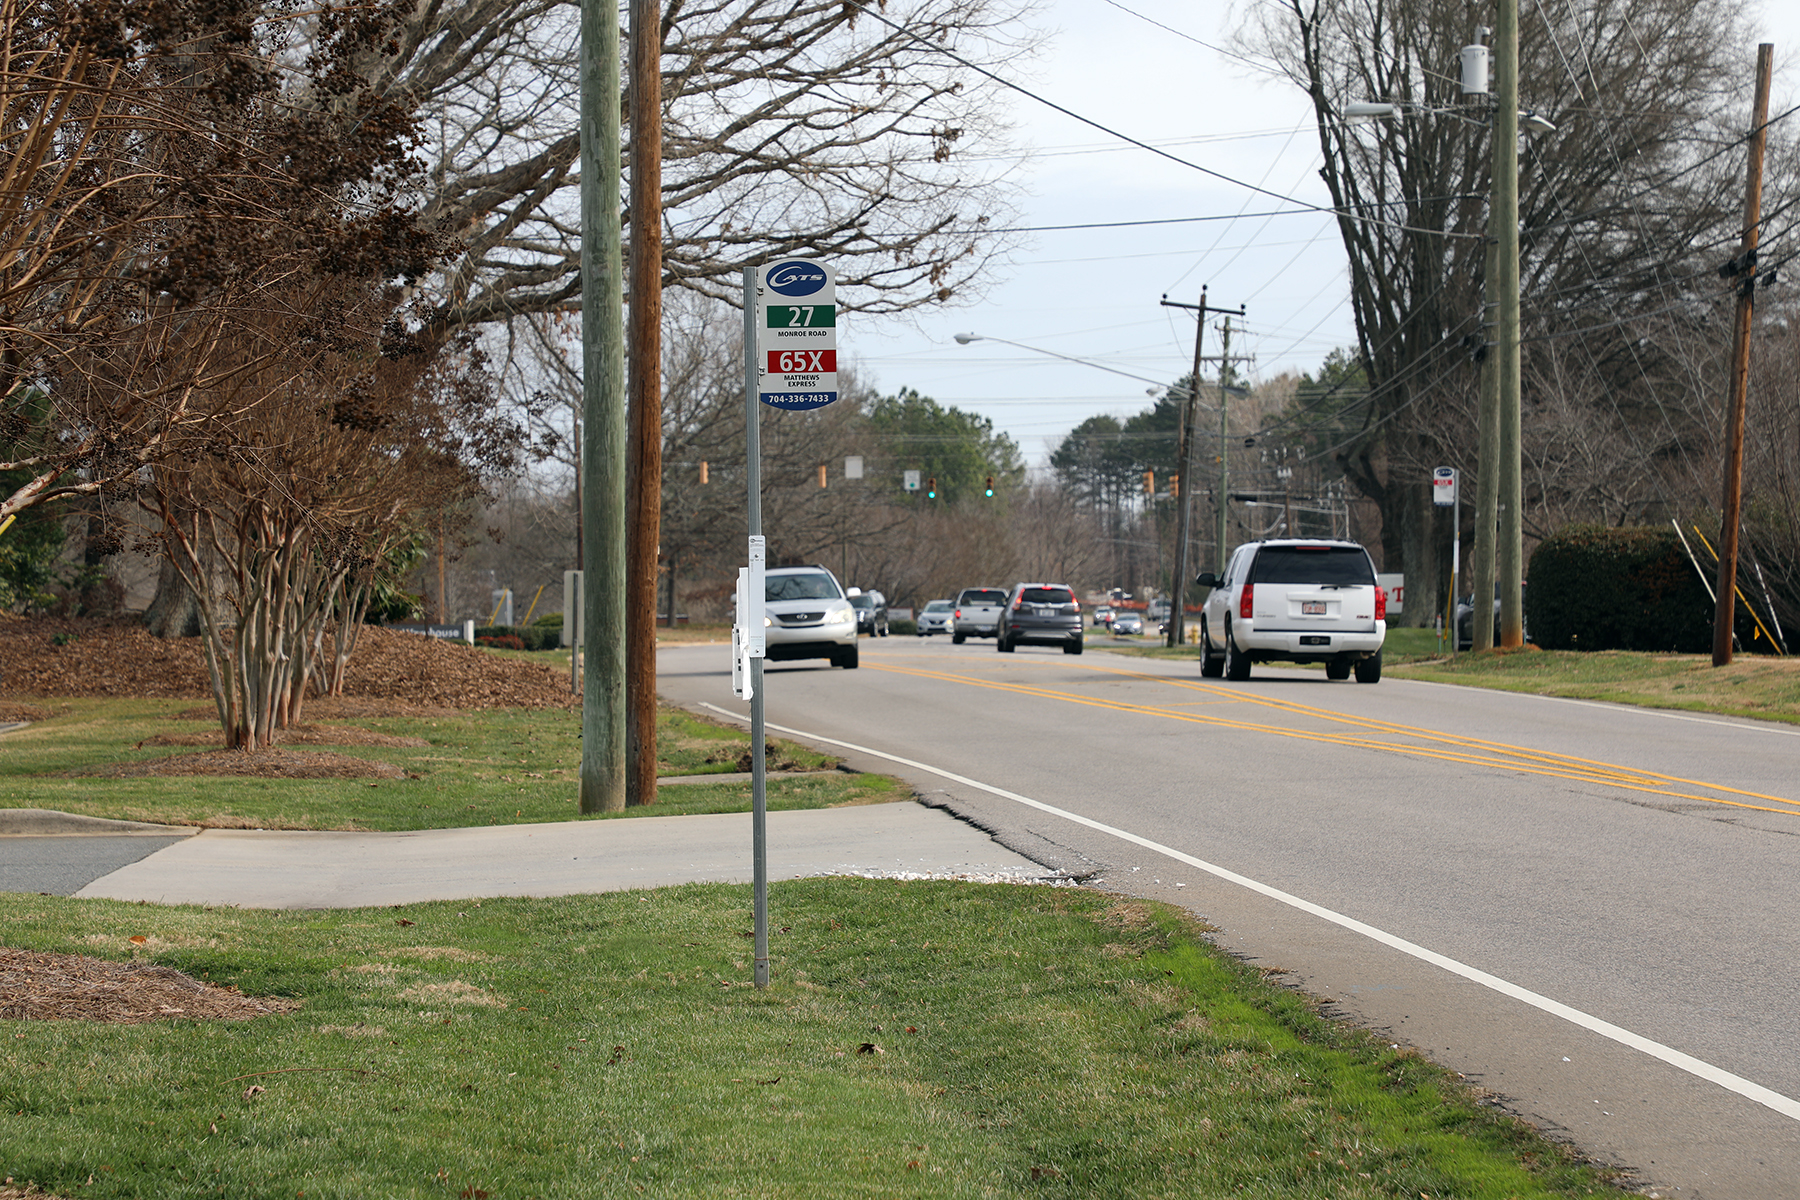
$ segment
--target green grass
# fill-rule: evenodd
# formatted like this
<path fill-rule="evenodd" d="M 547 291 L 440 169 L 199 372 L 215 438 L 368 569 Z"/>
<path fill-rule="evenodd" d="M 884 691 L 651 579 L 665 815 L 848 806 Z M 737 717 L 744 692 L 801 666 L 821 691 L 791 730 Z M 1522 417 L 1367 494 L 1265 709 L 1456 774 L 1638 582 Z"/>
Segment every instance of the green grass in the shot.
<path fill-rule="evenodd" d="M 580 726 L 577 712 L 508 709 L 466 712 L 445 717 L 366 719 L 327 723 L 427 741 L 425 746 L 308 745 L 299 747 L 393 764 L 406 772 L 406 779 L 277 779 L 242 776 L 173 777 L 106 774 L 114 764 L 164 758 L 199 748 L 144 744 L 158 735 L 217 733 L 217 722 L 192 701 L 74 699 L 53 702 L 51 718 L 7 735 L 0 761 L 0 807 L 43 808 L 114 819 L 234 827 L 392 831 L 578 819 Z M 776 738 L 768 755 L 769 770 L 816 771 L 805 777 L 769 779 L 766 802 L 771 811 L 907 799 L 910 794 L 890 777 L 836 772 L 832 758 Z M 659 714 L 659 774 L 672 777 L 736 772 L 750 745 L 746 731 L 666 708 Z M 661 785 L 657 804 L 589 819 L 749 811 L 749 783 Z"/>
<path fill-rule="evenodd" d="M 1392 673 L 1408 678 L 1529 693 L 1800 724 L 1800 662 L 1794 659 L 1739 655 L 1728 665 L 1714 668 L 1709 656 L 1648 654 L 1617 651 L 1593 652 L 1547 651 L 1529 649 L 1458 655 L 1455 660 L 1436 658 L 1399 665 Z"/>
<path fill-rule="evenodd" d="M 147 958 L 252 994 L 302 999 L 297 1012 L 221 1025 L 176 1019 L 137 1026 L 0 1020 L 0 1139 L 7 1175 L 69 1197 L 723 1197 L 727 1196 L 1398 1197 L 1522 1198 L 1584 1195 L 1606 1184 L 1555 1146 L 1477 1102 L 1446 1073 L 1409 1052 L 1318 1017 L 1298 995 L 1272 986 L 1204 942 L 1203 931 L 1174 909 L 1081 889 L 842 879 L 783 882 L 771 889 L 773 986 L 751 989 L 750 890 L 715 884 L 588 897 L 291 913 L 151 907 L 39 897 L 8 898 L 0 943 L 36 950 Z"/>

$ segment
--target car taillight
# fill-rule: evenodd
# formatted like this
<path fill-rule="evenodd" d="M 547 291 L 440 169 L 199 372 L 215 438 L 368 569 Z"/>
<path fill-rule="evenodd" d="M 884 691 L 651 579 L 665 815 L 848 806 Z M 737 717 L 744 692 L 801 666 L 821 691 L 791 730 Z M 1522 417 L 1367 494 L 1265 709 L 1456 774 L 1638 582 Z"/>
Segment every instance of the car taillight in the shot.
<path fill-rule="evenodd" d="M 953 619 L 960 619 L 961 615 L 960 608 L 956 608 L 958 609 L 953 610 Z"/>
<path fill-rule="evenodd" d="M 1242 619 L 1252 619 L 1253 584 L 1246 583 L 1241 587 L 1239 605 L 1239 614 Z"/>
<path fill-rule="evenodd" d="M 1072 598 L 1070 602 L 1073 611 L 1079 612 L 1081 608 L 1079 601 Z"/>
<path fill-rule="evenodd" d="M 1375 620 L 1386 620 L 1387 600 L 1386 590 L 1377 585 L 1375 596 Z"/>

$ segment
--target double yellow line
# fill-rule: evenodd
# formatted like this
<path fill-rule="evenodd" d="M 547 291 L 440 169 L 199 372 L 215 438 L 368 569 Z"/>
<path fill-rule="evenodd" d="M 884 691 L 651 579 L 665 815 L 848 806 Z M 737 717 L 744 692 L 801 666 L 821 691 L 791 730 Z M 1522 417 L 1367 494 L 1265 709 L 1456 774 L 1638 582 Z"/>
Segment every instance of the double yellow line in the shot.
<path fill-rule="evenodd" d="M 865 662 L 865 668 L 1131 714 L 1245 732 L 1251 732 L 1602 785 L 1678 799 L 1800 817 L 1800 801 L 1629 767 L 1341 713 L 1202 682 L 1103 667 L 1063 663 L 1058 665 L 1200 693 L 1212 700 L 1256 706 L 1347 728 L 1343 731 L 1310 730 L 1148 704 L 1136 704 L 1080 695 L 1064 690 L 965 674 Z M 1411 739 L 1413 745 L 1390 739 Z"/>

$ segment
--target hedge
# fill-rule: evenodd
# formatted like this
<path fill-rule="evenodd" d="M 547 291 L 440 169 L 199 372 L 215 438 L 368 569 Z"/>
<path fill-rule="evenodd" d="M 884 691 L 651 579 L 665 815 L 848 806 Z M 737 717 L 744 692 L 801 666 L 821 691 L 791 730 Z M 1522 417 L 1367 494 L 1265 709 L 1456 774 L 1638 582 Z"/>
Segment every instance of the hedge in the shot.
<path fill-rule="evenodd" d="M 1688 653 L 1705 653 L 1712 645 L 1713 602 L 1675 531 L 1662 528 L 1613 528 L 1589 524 L 1568 525 L 1539 544 L 1530 559 L 1529 584 L 1525 599 L 1525 620 L 1533 644 L 1552 650 L 1621 650 Z"/>

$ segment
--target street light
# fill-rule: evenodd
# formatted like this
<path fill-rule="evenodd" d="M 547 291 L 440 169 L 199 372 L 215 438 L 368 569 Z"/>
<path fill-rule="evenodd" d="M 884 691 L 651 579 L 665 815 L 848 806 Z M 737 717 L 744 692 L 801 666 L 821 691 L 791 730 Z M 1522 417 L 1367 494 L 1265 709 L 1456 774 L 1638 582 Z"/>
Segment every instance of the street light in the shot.
<path fill-rule="evenodd" d="M 954 334 L 952 339 L 962 346 L 977 341 L 994 341 L 1073 362 L 1143 382 L 1163 386 L 1160 381 L 1121 370 L 1093 361 L 989 335 L 968 332 Z"/>

